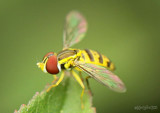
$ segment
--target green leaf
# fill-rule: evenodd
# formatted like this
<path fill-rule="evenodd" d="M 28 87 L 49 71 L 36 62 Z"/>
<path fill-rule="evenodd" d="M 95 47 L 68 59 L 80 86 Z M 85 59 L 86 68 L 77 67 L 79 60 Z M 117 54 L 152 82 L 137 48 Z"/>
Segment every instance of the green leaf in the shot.
<path fill-rule="evenodd" d="M 96 112 L 95 108 L 92 107 L 92 97 L 88 90 L 85 90 L 85 92 L 83 98 L 84 107 L 82 110 L 81 105 L 81 101 L 80 97 L 82 89 L 77 81 L 71 76 L 66 76 L 64 80 L 56 87 L 52 88 L 49 92 L 46 92 L 46 91 L 49 86 L 46 86 L 46 87 L 41 93 L 37 92 L 29 102 L 28 105 L 21 105 L 20 109 L 17 111 L 14 112 L 16 113 L 94 113 Z"/>

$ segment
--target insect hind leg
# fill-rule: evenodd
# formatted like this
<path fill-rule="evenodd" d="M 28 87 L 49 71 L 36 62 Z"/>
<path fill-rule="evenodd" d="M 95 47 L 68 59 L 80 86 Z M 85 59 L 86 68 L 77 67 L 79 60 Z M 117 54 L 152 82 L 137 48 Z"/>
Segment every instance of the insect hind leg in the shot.
<path fill-rule="evenodd" d="M 92 77 L 88 76 L 85 78 L 87 85 L 87 87 L 91 95 L 93 95 L 93 94 L 90 87 L 89 82 L 89 80 L 88 79 Z"/>

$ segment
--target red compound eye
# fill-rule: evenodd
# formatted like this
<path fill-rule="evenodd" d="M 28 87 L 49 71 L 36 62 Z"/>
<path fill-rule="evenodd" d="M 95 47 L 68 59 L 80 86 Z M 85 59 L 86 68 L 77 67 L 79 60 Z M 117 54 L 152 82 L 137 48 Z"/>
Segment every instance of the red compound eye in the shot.
<path fill-rule="evenodd" d="M 52 55 L 53 54 L 54 56 L 54 52 L 50 52 L 46 54 L 43 58 L 44 59 L 46 57 L 48 57 L 48 55 Z"/>
<path fill-rule="evenodd" d="M 58 64 L 57 58 L 56 55 L 51 55 L 53 56 L 49 56 L 48 60 L 46 64 L 46 68 L 47 72 L 51 74 L 55 74 L 59 73 Z M 47 54 L 49 55 L 51 54 Z"/>

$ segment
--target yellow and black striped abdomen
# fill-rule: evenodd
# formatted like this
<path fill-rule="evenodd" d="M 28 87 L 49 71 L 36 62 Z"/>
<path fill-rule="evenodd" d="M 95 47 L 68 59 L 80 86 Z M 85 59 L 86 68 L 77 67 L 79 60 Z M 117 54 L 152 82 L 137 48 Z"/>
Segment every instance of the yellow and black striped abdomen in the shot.
<path fill-rule="evenodd" d="M 88 49 L 84 49 L 86 50 L 80 50 L 82 51 L 82 55 L 81 53 L 82 57 L 81 55 L 80 61 L 83 61 L 87 63 L 90 63 L 98 65 L 103 66 L 107 68 L 112 71 L 115 69 L 114 65 L 111 61 L 110 59 L 103 55 L 98 52 Z"/>

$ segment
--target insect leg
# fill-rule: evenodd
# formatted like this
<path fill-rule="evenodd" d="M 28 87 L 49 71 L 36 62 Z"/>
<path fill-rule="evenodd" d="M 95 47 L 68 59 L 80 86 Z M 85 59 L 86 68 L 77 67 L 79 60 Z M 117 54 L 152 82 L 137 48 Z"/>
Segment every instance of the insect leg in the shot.
<path fill-rule="evenodd" d="M 82 110 L 84 107 L 83 102 L 83 98 L 85 87 L 81 79 L 77 74 L 77 72 L 76 74 L 73 70 L 72 73 L 75 78 L 79 83 L 83 89 L 82 88 L 81 99 L 81 104 Z"/>
<path fill-rule="evenodd" d="M 51 82 L 54 83 L 58 80 L 58 77 L 55 75 L 53 75 L 54 80 Z"/>
<path fill-rule="evenodd" d="M 52 88 L 58 86 L 61 81 L 63 80 L 64 76 L 64 71 L 62 71 L 62 73 L 58 81 L 54 84 L 50 86 L 47 90 L 48 93 L 51 89 Z"/>
<path fill-rule="evenodd" d="M 87 85 L 88 89 L 91 95 L 93 95 L 93 94 L 90 87 L 89 82 L 89 80 L 88 79 L 92 77 L 88 76 L 85 78 Z"/>
<path fill-rule="evenodd" d="M 88 75 L 85 79 L 87 84 L 88 89 L 91 90 L 88 79 L 91 77 L 89 76 Z"/>
<path fill-rule="evenodd" d="M 80 79 L 81 77 L 82 83 L 84 81 L 83 78 L 82 73 L 83 72 L 79 71 Z"/>

